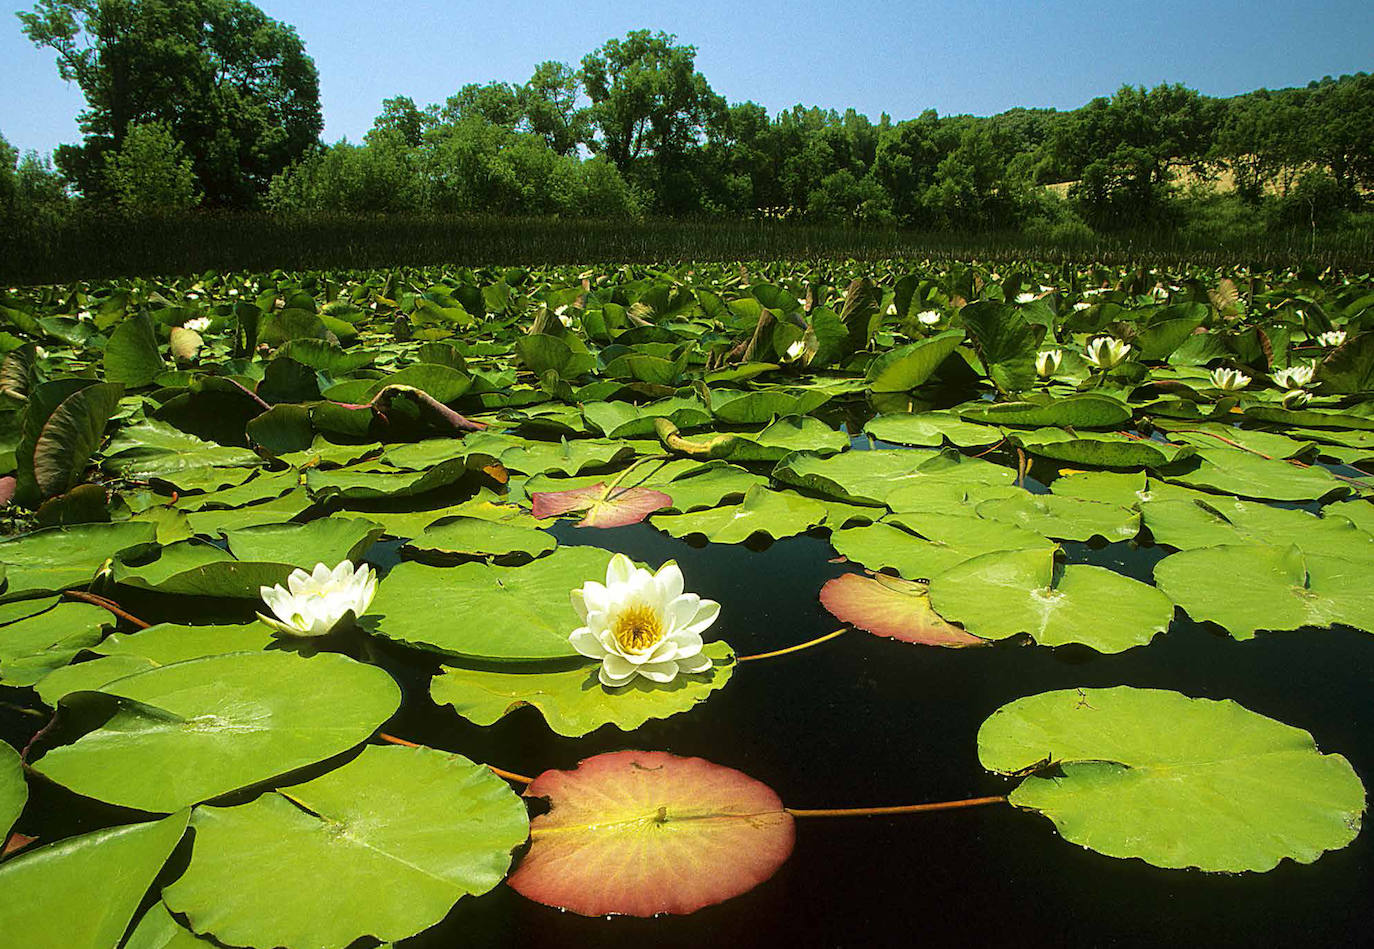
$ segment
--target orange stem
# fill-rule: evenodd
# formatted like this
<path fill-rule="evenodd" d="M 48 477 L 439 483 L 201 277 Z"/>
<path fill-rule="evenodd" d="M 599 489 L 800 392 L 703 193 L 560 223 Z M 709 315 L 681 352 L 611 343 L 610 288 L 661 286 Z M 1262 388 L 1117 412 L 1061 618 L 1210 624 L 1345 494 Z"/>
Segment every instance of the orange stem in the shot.
<path fill-rule="evenodd" d="M 533 778 L 490 765 L 485 765 L 490 771 L 506 780 L 527 785 L 533 782 Z M 378 733 L 378 737 L 384 741 L 393 744 L 413 748 L 421 748 L 426 746 L 390 735 L 386 733 Z"/>
<path fill-rule="evenodd" d="M 813 809 L 783 808 L 794 817 L 838 817 L 896 815 L 958 809 L 1007 802 L 1007 796 L 990 796 L 969 799 L 900 806 L 859 808 Z"/>
<path fill-rule="evenodd" d="M 743 662 L 776 657 L 803 650 L 835 638 L 847 631 L 849 627 L 845 627 L 809 641 L 769 652 L 747 656 L 738 657 L 737 661 Z"/>
<path fill-rule="evenodd" d="M 63 592 L 65 596 L 98 606 L 127 621 L 141 629 L 148 629 L 152 625 L 126 612 L 112 601 L 97 595 L 75 590 L 68 590 Z"/>

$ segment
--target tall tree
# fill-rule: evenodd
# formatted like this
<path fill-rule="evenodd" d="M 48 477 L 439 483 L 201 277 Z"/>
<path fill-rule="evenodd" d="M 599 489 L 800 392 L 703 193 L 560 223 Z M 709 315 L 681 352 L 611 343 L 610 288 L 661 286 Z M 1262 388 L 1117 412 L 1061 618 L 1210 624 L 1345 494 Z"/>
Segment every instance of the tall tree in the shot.
<path fill-rule="evenodd" d="M 560 155 L 572 155 L 589 134 L 586 112 L 577 105 L 582 83 L 577 72 L 566 64 L 548 60 L 538 65 L 529 81 L 516 90 L 529 131 L 543 138 L 551 149 Z"/>
<path fill-rule="evenodd" d="M 317 144 L 322 125 L 317 71 L 293 28 L 270 18 L 247 0 L 40 0 L 31 11 L 18 13 L 25 33 L 34 44 L 55 51 L 60 76 L 79 85 L 88 105 L 78 120 L 86 137 L 80 146 L 62 146 L 55 155 L 59 165 L 86 195 L 102 198 L 103 154 L 121 147 L 131 126 L 163 121 L 186 150 L 208 203 L 221 206 L 248 206 L 265 190 L 270 178 Z"/>

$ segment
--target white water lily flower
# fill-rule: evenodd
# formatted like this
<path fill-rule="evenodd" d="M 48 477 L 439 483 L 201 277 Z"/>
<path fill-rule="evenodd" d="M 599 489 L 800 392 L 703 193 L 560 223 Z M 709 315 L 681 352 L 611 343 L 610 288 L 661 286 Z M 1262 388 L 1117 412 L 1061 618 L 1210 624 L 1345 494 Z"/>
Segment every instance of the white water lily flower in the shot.
<path fill-rule="evenodd" d="M 582 656 L 600 660 L 599 681 L 606 687 L 624 686 L 640 675 L 655 683 L 668 683 L 681 673 L 703 673 L 713 665 L 704 653 L 701 633 L 713 624 L 719 615 L 719 604 L 683 591 L 683 574 L 674 562 L 665 563 L 656 574 L 635 566 L 627 556 L 617 553 L 608 564 L 605 584 L 589 581 L 571 593 L 572 604 L 585 623 L 570 634 L 569 641 Z"/>
<path fill-rule="evenodd" d="M 199 299 L 199 294 L 194 292 L 189 292 L 186 294 L 186 298 L 193 301 Z"/>
<path fill-rule="evenodd" d="M 1073 309 L 1076 311 L 1081 311 L 1090 308 L 1093 304 L 1086 301 L 1080 301 L 1073 304 Z"/>
<path fill-rule="evenodd" d="M 805 344 L 804 339 L 798 339 L 788 346 L 785 353 L 785 361 L 794 361 L 803 355 L 805 348 Z"/>
<path fill-rule="evenodd" d="M 1343 330 L 1335 330 L 1321 333 L 1317 341 L 1324 346 L 1338 347 L 1344 344 L 1347 338 L 1347 333 Z"/>
<path fill-rule="evenodd" d="M 183 328 L 189 330 L 199 333 L 203 333 L 210 328 L 211 320 L 207 317 L 197 317 L 184 322 Z"/>
<path fill-rule="evenodd" d="M 1020 304 L 1027 304 L 1036 300 L 1037 298 L 1035 294 L 1031 292 L 1022 292 L 1017 295 L 1015 299 L 1015 303 Z"/>
<path fill-rule="evenodd" d="M 259 619 L 283 633 L 294 636 L 322 636 L 330 633 L 349 612 L 356 618 L 364 613 L 373 599 L 377 583 L 375 573 L 369 565 L 363 565 L 355 569 L 351 561 L 345 560 L 331 570 L 325 563 L 318 563 L 312 573 L 299 568 L 289 575 L 286 586 L 260 587 L 260 596 L 275 616 L 270 617 L 258 612 Z"/>
<path fill-rule="evenodd" d="M 239 295 L 239 290 L 235 288 L 232 288 L 227 291 L 229 297 L 235 297 Z"/>
<path fill-rule="evenodd" d="M 1157 300 L 1166 300 L 1169 295 L 1169 290 L 1162 286 L 1153 287 L 1148 295 Z"/>
<path fill-rule="evenodd" d="M 1308 404 L 1313 396 L 1310 393 L 1301 389 L 1294 389 L 1285 393 L 1282 398 L 1282 403 L 1285 408 L 1292 409 L 1300 408 Z"/>
<path fill-rule="evenodd" d="M 1111 337 L 1096 337 L 1088 343 L 1085 352 L 1085 359 L 1095 367 L 1104 370 L 1110 369 L 1122 363 L 1131 349 L 1131 345 Z"/>
<path fill-rule="evenodd" d="M 935 310 L 926 310 L 918 313 L 916 317 L 919 323 L 929 326 L 939 323 L 941 319 L 941 314 Z"/>
<path fill-rule="evenodd" d="M 80 310 L 77 315 L 78 320 L 89 320 L 93 318 L 93 315 L 90 310 Z"/>
<path fill-rule="evenodd" d="M 571 327 L 573 324 L 573 318 L 567 312 L 568 308 L 566 304 L 555 308 L 554 313 L 560 323 L 565 327 Z"/>
<path fill-rule="evenodd" d="M 897 313 L 897 309 L 894 301 L 893 303 L 889 303 L 886 309 L 885 314 L 891 316 L 895 316 Z"/>
<path fill-rule="evenodd" d="M 1062 351 L 1058 349 L 1037 352 L 1035 363 L 1037 374 L 1044 379 L 1048 379 L 1056 373 L 1062 361 Z"/>
<path fill-rule="evenodd" d="M 48 358 L 48 352 L 43 347 L 35 345 L 34 351 L 36 359 L 44 359 Z"/>
<path fill-rule="evenodd" d="M 1315 367 L 1310 364 L 1291 367 L 1273 372 L 1272 378 L 1275 384 L 1284 389 L 1299 389 L 1308 385 L 1313 379 Z"/>
<path fill-rule="evenodd" d="M 1235 369 L 1217 368 L 1211 371 L 1211 380 L 1216 387 L 1224 391 L 1238 391 L 1244 389 L 1251 381 L 1251 377 Z"/>

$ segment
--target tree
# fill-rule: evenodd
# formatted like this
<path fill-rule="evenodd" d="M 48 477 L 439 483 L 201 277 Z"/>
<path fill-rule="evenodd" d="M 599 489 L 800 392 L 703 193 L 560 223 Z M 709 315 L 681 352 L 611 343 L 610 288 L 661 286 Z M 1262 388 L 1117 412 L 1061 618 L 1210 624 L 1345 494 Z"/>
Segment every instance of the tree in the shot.
<path fill-rule="evenodd" d="M 94 198 L 108 197 L 103 188 L 104 153 L 120 149 L 132 126 L 163 121 L 186 150 L 209 204 L 247 207 L 263 192 L 272 176 L 316 146 L 322 125 L 317 72 L 294 29 L 270 18 L 246 0 L 40 0 L 31 11 L 18 14 L 25 33 L 34 44 L 54 50 L 61 78 L 77 82 L 88 104 L 79 119 L 85 137 L 81 146 L 62 146 L 56 160 L 83 193 Z"/>
<path fill-rule="evenodd" d="M 31 151 L 21 157 L 19 152 L 0 134 L 0 225 L 9 228 L 27 227 L 41 230 L 66 214 L 71 204 L 65 181 L 48 160 Z"/>
<path fill-rule="evenodd" d="M 538 65 L 529 81 L 517 89 L 517 96 L 528 131 L 543 138 L 550 148 L 559 155 L 572 155 L 578 145 L 590 136 L 586 113 L 577 104 L 581 83 L 577 72 L 564 63 L 546 61 Z"/>
<path fill-rule="evenodd" d="M 169 125 L 161 122 L 129 125 L 120 148 L 104 154 L 105 188 L 122 210 L 139 214 L 156 214 L 187 210 L 200 202 L 191 160 L 185 156 L 183 146 L 173 138 Z"/>
<path fill-rule="evenodd" d="M 629 32 L 624 40 L 612 39 L 582 59 L 581 80 L 592 103 L 589 117 L 598 134 L 591 144 L 594 150 L 606 155 L 623 173 L 632 173 L 639 164 L 649 163 L 648 177 L 657 187 L 660 202 L 673 209 L 694 198 L 662 184 L 682 179 L 689 149 L 698 148 L 706 135 L 708 126 L 725 114 L 725 104 L 695 68 L 696 47 L 677 44 L 675 35 L 642 30 Z"/>
<path fill-rule="evenodd" d="M 430 118 L 416 106 L 415 102 L 409 96 L 399 96 L 383 100 L 381 113 L 376 117 L 372 129 L 365 135 L 365 141 L 370 143 L 380 137 L 394 137 L 409 147 L 417 147 L 421 142 L 425 131 L 430 122 Z"/>

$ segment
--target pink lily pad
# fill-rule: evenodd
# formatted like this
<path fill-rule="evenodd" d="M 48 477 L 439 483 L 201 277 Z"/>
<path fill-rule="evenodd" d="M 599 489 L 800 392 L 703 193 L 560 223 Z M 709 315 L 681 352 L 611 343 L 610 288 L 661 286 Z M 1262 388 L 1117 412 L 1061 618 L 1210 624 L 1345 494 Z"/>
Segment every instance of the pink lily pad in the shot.
<path fill-rule="evenodd" d="M 915 644 L 958 647 L 987 645 L 987 641 L 974 636 L 942 619 L 931 607 L 926 583 L 915 582 L 880 574 L 869 578 L 853 572 L 828 581 L 820 591 L 821 604 L 838 619 L 877 635 Z"/>
<path fill-rule="evenodd" d="M 585 511 L 585 515 L 577 526 L 607 528 L 625 526 L 641 522 L 650 514 L 672 506 L 672 497 L 664 492 L 642 487 L 611 487 L 602 482 L 587 487 L 557 492 L 534 492 L 532 514 L 538 520 L 572 512 Z"/>
<path fill-rule="evenodd" d="M 622 751 L 588 758 L 571 771 L 547 770 L 525 789 L 526 796 L 549 799 L 550 811 L 532 819 L 530 850 L 507 881 L 516 891 L 532 900 L 587 916 L 614 914 L 647 917 L 666 913 L 687 914 L 741 894 L 768 880 L 791 854 L 795 838 L 794 820 L 772 789 L 738 771 L 698 758 L 684 758 L 661 752 Z"/>

